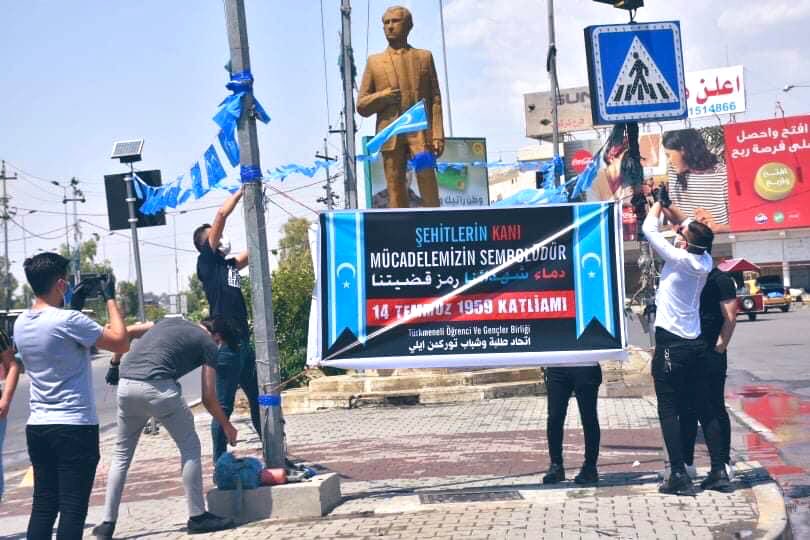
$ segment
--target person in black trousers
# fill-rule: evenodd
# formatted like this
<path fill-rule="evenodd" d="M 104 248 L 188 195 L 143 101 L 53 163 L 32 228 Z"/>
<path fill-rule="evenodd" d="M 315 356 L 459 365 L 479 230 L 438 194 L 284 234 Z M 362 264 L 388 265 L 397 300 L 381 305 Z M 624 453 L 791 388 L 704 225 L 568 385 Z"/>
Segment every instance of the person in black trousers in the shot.
<path fill-rule="evenodd" d="M 602 381 L 602 373 L 599 364 L 590 366 L 552 367 L 545 368 L 545 376 L 547 391 L 547 436 L 551 466 L 543 478 L 543 484 L 554 484 L 565 480 L 565 472 L 563 460 L 563 436 L 564 424 L 567 413 L 569 399 L 573 393 L 576 398 L 585 439 L 585 460 L 579 473 L 574 480 L 577 484 L 594 484 L 598 482 L 597 464 L 601 435 L 597 412 L 597 399 L 599 387 Z"/>

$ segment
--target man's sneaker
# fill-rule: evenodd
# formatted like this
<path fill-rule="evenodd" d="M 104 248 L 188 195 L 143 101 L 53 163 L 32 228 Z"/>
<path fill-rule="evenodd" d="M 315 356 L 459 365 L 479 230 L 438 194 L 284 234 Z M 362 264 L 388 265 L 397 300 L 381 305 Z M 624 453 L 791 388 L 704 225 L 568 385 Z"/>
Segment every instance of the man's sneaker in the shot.
<path fill-rule="evenodd" d="M 663 494 L 673 494 L 681 496 L 695 496 L 696 494 L 693 484 L 686 473 L 678 471 L 680 472 L 673 472 L 668 479 L 659 486 L 659 492 Z"/>
<path fill-rule="evenodd" d="M 685 465 L 686 472 L 689 477 L 691 480 L 695 480 L 697 477 L 697 471 L 696 466 L 692 465 Z"/>
<path fill-rule="evenodd" d="M 98 525 L 92 529 L 92 535 L 99 539 L 108 540 L 112 540 L 116 522 L 111 522 L 105 521 Z"/>
<path fill-rule="evenodd" d="M 706 479 L 703 480 L 700 485 L 703 490 L 712 490 L 724 493 L 730 493 L 734 491 L 733 486 L 730 481 L 727 473 L 725 469 L 715 470 L 710 472 Z"/>
<path fill-rule="evenodd" d="M 592 465 L 583 465 L 578 475 L 575 477 L 574 482 L 580 485 L 597 484 L 599 480 L 598 472 L 596 466 Z"/>
<path fill-rule="evenodd" d="M 234 528 L 234 522 L 230 519 L 217 516 L 208 512 L 189 518 L 187 525 L 187 530 L 189 534 L 199 534 L 229 529 Z"/>
<path fill-rule="evenodd" d="M 565 472 L 564 468 L 562 464 L 558 464 L 552 463 L 547 473 L 543 477 L 543 484 L 555 484 L 561 482 L 565 480 Z"/>

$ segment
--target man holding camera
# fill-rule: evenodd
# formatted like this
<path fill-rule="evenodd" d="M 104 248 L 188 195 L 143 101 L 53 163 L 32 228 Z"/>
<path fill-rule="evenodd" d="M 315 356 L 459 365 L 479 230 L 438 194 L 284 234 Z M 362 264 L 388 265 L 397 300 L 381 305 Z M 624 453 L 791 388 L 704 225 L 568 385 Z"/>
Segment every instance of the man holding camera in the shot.
<path fill-rule="evenodd" d="M 99 348 L 119 353 L 127 352 L 129 344 L 126 328 L 115 298 L 115 278 L 111 275 L 79 284 L 74 293 L 74 305 L 98 294 L 104 298 L 110 323 L 104 328 L 79 311 L 62 309 L 69 286 L 67 272 L 69 260 L 55 253 L 46 252 L 25 260 L 23 265 L 27 280 L 36 297 L 33 306 L 18 317 L 14 327 L 15 343 L 30 381 L 30 413 L 26 430 L 27 446 L 34 473 L 33 503 L 26 536 L 32 539 L 51 538 L 54 522 L 59 514 L 57 538 L 81 538 L 99 456 L 99 429 L 93 389 L 90 348 L 94 345 Z"/>

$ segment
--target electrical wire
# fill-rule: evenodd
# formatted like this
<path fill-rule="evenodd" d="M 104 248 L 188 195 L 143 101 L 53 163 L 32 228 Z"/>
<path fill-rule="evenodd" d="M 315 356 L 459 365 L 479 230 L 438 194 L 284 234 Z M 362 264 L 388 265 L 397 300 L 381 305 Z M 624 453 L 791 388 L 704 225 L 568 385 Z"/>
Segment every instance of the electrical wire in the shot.
<path fill-rule="evenodd" d="M 141 243 L 171 250 L 175 250 L 188 253 L 197 253 L 196 251 L 167 245 L 142 239 L 139 239 L 139 243 Z M 131 237 L 128 235 L 107 229 L 107 228 L 85 220 L 78 220 L 81 222 L 103 231 L 110 233 L 112 235 L 120 236 L 129 239 L 131 242 Z"/>
<path fill-rule="evenodd" d="M 327 123 L 331 124 L 331 114 L 329 98 L 328 72 L 327 57 L 325 39 L 325 21 L 323 4 L 323 0 L 320 0 L 320 10 L 322 42 L 323 60 L 324 82 L 327 119 Z"/>
<path fill-rule="evenodd" d="M 11 222 L 18 226 L 24 233 L 30 235 L 8 240 L 9 243 L 36 238 L 38 239 L 51 240 L 62 238 L 66 229 L 64 226 L 48 231 L 41 233 L 35 233 L 22 226 L 22 225 L 12 218 L 9 218 Z M 45 236 L 58 231 L 61 233 L 58 236 L 54 237 Z M 71 229 L 72 227 L 67 227 L 67 229 Z"/>

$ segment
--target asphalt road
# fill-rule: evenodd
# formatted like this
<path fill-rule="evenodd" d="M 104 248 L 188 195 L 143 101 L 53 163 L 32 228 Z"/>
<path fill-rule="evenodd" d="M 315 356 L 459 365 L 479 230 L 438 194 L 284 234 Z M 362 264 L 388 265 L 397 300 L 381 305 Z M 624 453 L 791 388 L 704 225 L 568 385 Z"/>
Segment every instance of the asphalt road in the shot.
<path fill-rule="evenodd" d="M 26 375 L 22 375 L 14 397 L 7 421 L 7 429 L 3 451 L 4 468 L 6 473 L 24 466 L 28 466 L 28 457 L 26 448 L 25 427 L 29 413 L 28 403 L 29 397 L 29 380 Z M 104 352 L 93 357 L 93 380 L 97 409 L 101 430 L 110 429 L 116 425 L 116 399 L 115 388 L 106 384 L 104 379 L 111 354 Z M 198 369 L 180 379 L 186 401 L 191 402 L 200 398 L 201 394 L 200 370 Z"/>
<path fill-rule="evenodd" d="M 726 389 L 727 403 L 732 409 L 732 456 L 749 461 L 759 461 L 779 483 L 782 488 L 794 538 L 810 538 L 810 305 L 796 304 L 790 312 L 773 311 L 760 316 L 754 322 L 740 316 L 731 344 L 728 357 L 729 367 Z M 630 343 L 640 347 L 649 347 L 649 337 L 643 333 L 637 320 L 632 319 L 628 325 Z"/>

